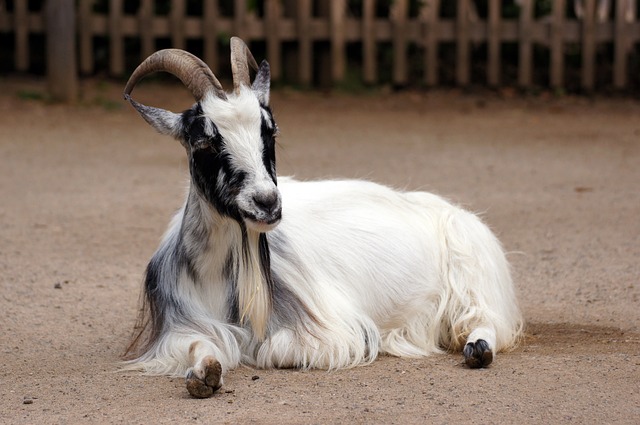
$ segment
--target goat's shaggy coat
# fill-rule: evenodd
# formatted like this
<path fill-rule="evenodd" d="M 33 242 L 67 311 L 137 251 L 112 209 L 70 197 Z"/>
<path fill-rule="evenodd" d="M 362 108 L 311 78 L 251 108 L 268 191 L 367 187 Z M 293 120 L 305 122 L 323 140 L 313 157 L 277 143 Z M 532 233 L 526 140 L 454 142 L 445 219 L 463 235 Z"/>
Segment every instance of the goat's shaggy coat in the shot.
<path fill-rule="evenodd" d="M 208 93 L 182 115 L 142 105 L 127 97 L 151 126 L 182 141 L 189 157 L 191 184 L 185 204 L 177 213 L 147 269 L 144 289 L 146 309 L 141 319 L 141 328 L 130 349 L 133 358 L 126 366 L 153 374 L 187 375 L 187 387 L 193 396 L 210 396 L 222 383 L 222 374 L 243 362 L 261 368 L 284 367 L 335 369 L 371 362 L 381 353 L 415 358 L 446 350 L 462 350 L 470 367 L 486 366 L 493 358 L 493 353 L 514 346 L 523 327 L 507 263 L 499 242 L 477 217 L 432 194 L 420 192 L 402 193 L 367 181 L 334 181 L 302 182 L 287 178 L 276 178 L 274 145 L 277 128 L 269 107 L 269 67 L 263 61 L 253 85 L 239 84 L 233 94 Z"/>

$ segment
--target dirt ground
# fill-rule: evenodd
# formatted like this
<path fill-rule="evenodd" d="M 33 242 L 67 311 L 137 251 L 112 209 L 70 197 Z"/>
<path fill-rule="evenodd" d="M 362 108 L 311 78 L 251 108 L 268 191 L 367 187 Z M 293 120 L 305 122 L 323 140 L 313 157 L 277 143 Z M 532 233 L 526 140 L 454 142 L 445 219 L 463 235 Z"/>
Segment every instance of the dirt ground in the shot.
<path fill-rule="evenodd" d="M 276 91 L 271 99 L 282 134 L 278 153 L 279 174 L 306 179 L 333 177 L 365 178 L 397 187 L 433 191 L 483 215 L 507 249 L 527 325 L 527 338 L 515 351 L 498 355 L 493 365 L 485 370 L 466 370 L 459 354 L 438 355 L 419 360 L 384 357 L 369 366 L 336 372 L 264 371 L 242 367 L 228 374 L 223 389 L 209 400 L 190 399 L 182 380 L 116 372 L 135 320 L 143 271 L 174 211 L 181 205 L 188 178 L 184 152 L 177 142 L 154 133 L 120 98 L 121 84 L 84 82 L 82 102 L 74 106 L 51 105 L 37 97 L 46 91 L 42 82 L 2 79 L 0 91 L 0 424 L 60 423 L 319 423 L 639 423 L 640 411 L 640 103 L 625 99 L 529 98 L 444 92 L 346 95 Z M 175 110 L 187 108 L 192 101 L 184 89 L 146 81 L 135 93 L 138 100 Z"/>

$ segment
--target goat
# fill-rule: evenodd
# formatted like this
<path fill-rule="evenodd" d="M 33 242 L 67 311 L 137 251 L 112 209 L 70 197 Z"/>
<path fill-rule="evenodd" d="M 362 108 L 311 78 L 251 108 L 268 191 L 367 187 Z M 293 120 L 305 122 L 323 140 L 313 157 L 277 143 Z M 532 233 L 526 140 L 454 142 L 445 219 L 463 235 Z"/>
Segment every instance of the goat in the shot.
<path fill-rule="evenodd" d="M 234 90 L 228 94 L 204 62 L 183 50 L 168 49 L 151 54 L 132 74 L 124 91 L 124 97 L 157 132 L 177 138 L 187 151 L 191 181 L 186 201 L 174 218 L 148 265 L 144 285 L 144 304 L 124 368 L 174 376 L 186 376 L 186 388 L 193 397 L 209 397 L 222 386 L 224 374 L 242 363 L 259 368 L 339 369 L 369 363 L 381 354 L 416 358 L 443 351 L 462 351 L 467 365 L 472 368 L 487 367 L 497 352 L 516 346 L 523 327 L 506 258 L 498 240 L 477 217 L 430 193 L 401 192 L 367 181 L 327 181 L 305 182 L 276 176 L 275 141 L 279 131 L 270 108 L 270 65 L 264 60 L 259 67 L 242 39 L 231 38 L 231 60 Z M 161 70 L 177 76 L 193 94 L 197 103 L 180 114 L 136 102 L 130 95 L 136 83 L 147 75 Z M 249 66 L 257 70 L 254 81 L 250 83 Z"/>

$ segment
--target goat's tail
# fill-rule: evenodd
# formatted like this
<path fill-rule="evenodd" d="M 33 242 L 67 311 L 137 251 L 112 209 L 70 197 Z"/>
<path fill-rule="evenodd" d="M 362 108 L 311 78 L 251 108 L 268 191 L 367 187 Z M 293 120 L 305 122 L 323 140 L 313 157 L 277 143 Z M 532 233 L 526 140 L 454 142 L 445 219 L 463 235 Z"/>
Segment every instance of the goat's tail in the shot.
<path fill-rule="evenodd" d="M 455 209 L 441 217 L 440 239 L 442 244 L 441 275 L 444 281 L 442 297 L 436 323 L 440 323 L 439 339 L 441 347 L 454 351 L 461 351 L 469 334 L 476 328 L 487 327 L 494 330 L 496 335 L 496 351 L 504 351 L 514 348 L 520 340 L 523 329 L 523 321 L 517 301 L 508 263 L 500 243 L 488 227 L 476 216 L 463 210 Z"/>

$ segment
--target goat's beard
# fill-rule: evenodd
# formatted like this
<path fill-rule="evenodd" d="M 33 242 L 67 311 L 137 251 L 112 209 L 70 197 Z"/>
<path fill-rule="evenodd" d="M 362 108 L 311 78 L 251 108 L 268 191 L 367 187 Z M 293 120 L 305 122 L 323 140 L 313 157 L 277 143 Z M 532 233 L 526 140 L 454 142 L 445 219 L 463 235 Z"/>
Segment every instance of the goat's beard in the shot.
<path fill-rule="evenodd" d="M 265 337 L 267 325 L 271 311 L 271 296 L 268 278 L 270 274 L 269 270 L 264 271 L 263 267 L 269 268 L 268 259 L 267 264 L 263 264 L 263 254 L 268 258 L 268 253 L 261 253 L 261 238 L 265 238 L 260 233 L 248 229 L 244 243 L 243 263 L 239 271 L 239 303 L 241 316 L 239 321 L 243 324 L 248 319 L 257 338 L 261 340 Z M 264 248 L 268 250 L 268 245 Z"/>

